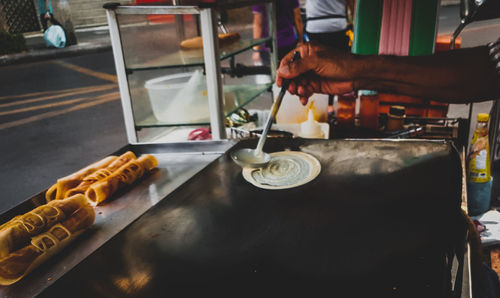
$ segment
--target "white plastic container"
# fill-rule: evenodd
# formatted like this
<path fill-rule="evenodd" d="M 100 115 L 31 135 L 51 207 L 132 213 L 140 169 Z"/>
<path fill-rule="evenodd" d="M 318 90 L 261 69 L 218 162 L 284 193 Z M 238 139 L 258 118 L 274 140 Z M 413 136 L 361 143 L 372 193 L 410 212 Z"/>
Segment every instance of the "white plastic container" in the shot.
<path fill-rule="evenodd" d="M 315 120 L 319 122 L 328 122 L 328 95 L 322 94 L 314 94 L 310 97 L 307 105 L 303 106 L 300 101 L 298 96 L 289 94 L 287 91 L 284 96 L 279 110 L 276 116 L 276 124 L 297 124 L 308 120 L 308 111 L 312 110 Z M 275 84 L 273 84 L 273 94 L 276 98 L 280 91 L 280 88 Z"/>
<path fill-rule="evenodd" d="M 170 123 L 183 123 L 209 121 L 209 114 L 207 90 L 204 75 L 199 71 L 184 73 L 169 75 L 160 77 L 146 81 L 145 84 L 153 110 L 155 117 L 160 121 Z"/>
<path fill-rule="evenodd" d="M 320 124 L 315 120 L 314 119 L 313 111 L 309 109 L 308 114 L 308 119 L 300 124 L 300 132 L 299 136 L 303 137 L 304 138 L 325 138 L 324 133 Z"/>

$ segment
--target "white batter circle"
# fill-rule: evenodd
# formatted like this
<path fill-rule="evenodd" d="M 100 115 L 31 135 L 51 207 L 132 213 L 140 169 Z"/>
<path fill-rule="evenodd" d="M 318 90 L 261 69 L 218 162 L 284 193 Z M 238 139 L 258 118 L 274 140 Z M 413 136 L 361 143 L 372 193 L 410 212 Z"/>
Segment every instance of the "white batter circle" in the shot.
<path fill-rule="evenodd" d="M 307 153 L 296 151 L 283 151 L 281 152 L 275 152 L 270 154 L 271 158 L 270 162 L 266 167 L 257 169 L 253 168 L 244 168 L 242 173 L 244 178 L 249 182 L 259 188 L 274 190 L 293 188 L 303 185 L 311 181 L 317 177 L 321 170 L 321 165 L 315 157 Z"/>

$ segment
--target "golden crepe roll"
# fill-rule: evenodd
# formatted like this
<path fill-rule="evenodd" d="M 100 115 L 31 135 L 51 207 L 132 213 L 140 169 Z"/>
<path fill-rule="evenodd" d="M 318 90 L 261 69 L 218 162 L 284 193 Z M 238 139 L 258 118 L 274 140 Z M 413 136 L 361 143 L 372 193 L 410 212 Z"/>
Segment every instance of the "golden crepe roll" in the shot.
<path fill-rule="evenodd" d="M 82 206 L 87 205 L 86 199 L 82 194 L 63 200 L 57 200 L 38 207 L 22 215 L 15 217 L 8 222 L 0 226 L 0 258 L 4 257 L 10 253 L 24 246 L 29 240 L 33 236 L 43 232 L 58 222 L 68 217 Z"/>
<path fill-rule="evenodd" d="M 9 285 L 18 281 L 31 271 L 61 250 L 82 232 L 93 224 L 95 217 L 95 211 L 85 199 L 78 209 L 72 213 L 70 217 L 63 221 L 54 225 L 47 231 L 32 238 L 30 243 L 0 259 L 0 285 Z"/>
<path fill-rule="evenodd" d="M 108 198 L 120 188 L 130 184 L 141 178 L 146 171 L 150 171 L 158 165 L 157 159 L 153 155 L 147 154 L 135 160 L 131 161 L 124 165 L 114 173 L 106 178 L 91 185 L 88 189 L 85 194 L 91 205 L 96 206 Z"/>
<path fill-rule="evenodd" d="M 84 178 L 82 182 L 78 185 L 72 189 L 68 190 L 64 196 L 64 198 L 80 193 L 80 194 L 84 194 L 89 187 L 94 183 L 100 180 L 102 180 L 109 176 L 118 169 L 129 161 L 137 159 L 134 153 L 130 151 L 128 151 L 123 154 L 106 167 L 107 168 L 100 169 Z"/>
<path fill-rule="evenodd" d="M 113 156 L 109 156 L 82 169 L 72 174 L 62 178 L 58 179 L 57 183 L 48 189 L 46 193 L 46 198 L 47 202 L 54 200 L 58 200 L 63 199 L 65 194 L 69 189 L 73 188 L 79 184 L 85 177 L 98 170 L 106 167 L 119 157 Z"/>
<path fill-rule="evenodd" d="M 199 49 L 203 47 L 203 43 L 201 35 L 196 37 L 187 39 L 182 41 L 180 44 L 181 49 L 187 50 L 194 49 Z M 232 32 L 234 33 L 218 34 L 219 43 L 220 45 L 224 45 L 230 43 L 239 39 L 240 35 L 238 33 Z"/>

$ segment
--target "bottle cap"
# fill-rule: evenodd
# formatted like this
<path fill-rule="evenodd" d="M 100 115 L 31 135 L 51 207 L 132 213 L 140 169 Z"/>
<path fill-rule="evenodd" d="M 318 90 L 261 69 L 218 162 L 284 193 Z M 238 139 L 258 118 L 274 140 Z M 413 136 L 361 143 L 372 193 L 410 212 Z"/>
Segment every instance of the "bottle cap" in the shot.
<path fill-rule="evenodd" d="M 485 113 L 480 113 L 478 114 L 477 115 L 477 121 L 485 122 L 489 120 L 489 114 Z"/>
<path fill-rule="evenodd" d="M 405 114 L 405 107 L 401 106 L 391 106 L 389 112 L 390 115 L 397 116 L 404 116 Z"/>

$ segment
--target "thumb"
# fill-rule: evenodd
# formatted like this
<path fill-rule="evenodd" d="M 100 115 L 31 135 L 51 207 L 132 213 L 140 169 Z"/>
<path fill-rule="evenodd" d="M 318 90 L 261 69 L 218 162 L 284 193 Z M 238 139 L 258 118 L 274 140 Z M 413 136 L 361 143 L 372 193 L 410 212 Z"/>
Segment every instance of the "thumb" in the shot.
<path fill-rule="evenodd" d="M 311 58 L 306 57 L 293 62 L 289 61 L 288 63 L 282 63 L 282 64 L 278 70 L 278 75 L 284 78 L 288 79 L 292 79 L 304 73 L 314 69 L 314 64 Z"/>

